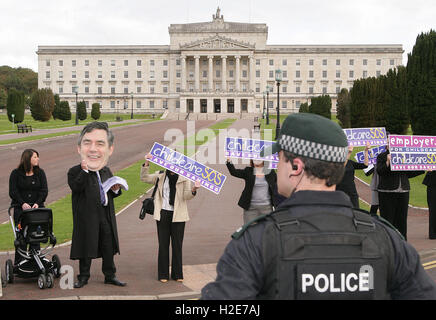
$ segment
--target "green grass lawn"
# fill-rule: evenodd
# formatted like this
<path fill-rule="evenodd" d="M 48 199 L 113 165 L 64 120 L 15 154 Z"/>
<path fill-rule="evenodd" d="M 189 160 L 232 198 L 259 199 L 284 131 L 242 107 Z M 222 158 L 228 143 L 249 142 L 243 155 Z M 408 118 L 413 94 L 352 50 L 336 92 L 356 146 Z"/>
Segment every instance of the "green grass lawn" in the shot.
<path fill-rule="evenodd" d="M 118 212 L 127 205 L 144 194 L 148 190 L 152 187 L 152 185 L 141 182 L 139 178 L 140 168 L 144 160 L 141 160 L 136 163 L 113 174 L 125 178 L 129 185 L 129 191 L 123 191 L 123 195 L 114 199 L 115 211 Z M 63 198 L 45 205 L 53 210 L 53 230 L 59 244 L 71 240 L 72 234 L 72 220 L 71 193 Z M 0 225 L 0 251 L 13 250 L 13 243 L 14 239 L 10 224 Z M 217 134 L 219 129 L 225 129 L 233 123 L 236 119 L 227 119 L 217 123 L 210 127 Z M 152 163 L 150 165 L 150 172 L 154 172 L 162 168 Z M 207 141 L 201 142 L 196 141 L 197 147 Z M 192 139 L 197 140 L 193 136 Z"/>

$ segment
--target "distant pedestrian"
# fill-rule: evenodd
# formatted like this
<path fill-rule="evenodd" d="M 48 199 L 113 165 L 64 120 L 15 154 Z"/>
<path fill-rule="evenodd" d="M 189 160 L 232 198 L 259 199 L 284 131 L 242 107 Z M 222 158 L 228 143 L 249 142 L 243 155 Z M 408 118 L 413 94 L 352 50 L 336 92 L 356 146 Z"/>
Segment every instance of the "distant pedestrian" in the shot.
<path fill-rule="evenodd" d="M 277 176 L 275 171 L 265 167 L 264 161 L 254 160 L 250 160 L 250 166 L 248 166 L 243 169 L 236 169 L 229 159 L 227 158 L 226 165 L 231 175 L 245 180 L 245 186 L 239 199 L 238 204 L 243 210 L 243 222 L 245 224 L 263 214 L 267 214 L 273 211 L 273 207 L 277 206 L 274 204 L 275 195 L 275 191 L 277 188 Z"/>
<path fill-rule="evenodd" d="M 376 169 L 377 164 L 373 164 L 368 167 L 370 169 L 365 172 L 366 177 L 367 176 L 373 175 L 372 176 L 370 184 L 371 195 L 370 212 L 372 214 L 377 214 L 377 213 L 379 206 L 378 188 L 379 182 L 379 176 Z"/>
<path fill-rule="evenodd" d="M 24 210 L 39 208 L 43 208 L 48 192 L 47 180 L 44 170 L 39 167 L 39 153 L 33 149 L 27 149 L 23 151 L 18 167 L 11 172 L 9 180 L 9 195 L 12 200 L 11 205 L 14 209 L 14 223 L 16 227 L 19 224 L 21 216 Z M 21 260 L 16 250 L 15 255 L 15 265 Z M 36 249 L 40 249 L 40 243 L 31 245 L 32 248 Z M 26 250 L 26 245 L 20 249 Z"/>
<path fill-rule="evenodd" d="M 345 164 L 345 172 L 343 177 L 340 183 L 336 186 L 336 190 L 345 192 L 349 196 L 354 208 L 359 208 L 359 196 L 355 184 L 354 177 L 356 169 L 364 169 L 368 167 L 368 156 L 369 144 L 367 144 L 365 148 L 364 155 L 364 163 L 359 163 L 349 159 L 351 155 L 353 150 L 353 146 L 348 146 L 348 150 L 347 161 Z"/>
<path fill-rule="evenodd" d="M 171 279 L 181 282 L 184 280 L 183 271 L 182 253 L 185 224 L 189 219 L 187 201 L 194 198 L 200 186 L 200 182 L 196 182 L 191 188 L 191 181 L 184 177 L 166 169 L 163 173 L 149 173 L 149 161 L 151 154 L 145 155 L 145 162 L 141 168 L 140 177 L 141 181 L 155 185 L 159 178 L 158 185 L 154 200 L 154 218 L 156 221 L 159 246 L 158 253 L 158 280 L 165 283 L 169 280 L 169 253 L 170 241 L 172 250 L 171 269 Z"/>

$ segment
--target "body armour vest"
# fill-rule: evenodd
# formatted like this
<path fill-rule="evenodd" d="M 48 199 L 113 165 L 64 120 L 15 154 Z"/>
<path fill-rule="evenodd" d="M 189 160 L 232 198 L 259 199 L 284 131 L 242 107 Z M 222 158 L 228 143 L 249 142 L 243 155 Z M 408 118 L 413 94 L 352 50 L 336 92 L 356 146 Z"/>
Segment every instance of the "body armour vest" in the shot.
<path fill-rule="evenodd" d="M 388 284 L 394 265 L 394 254 L 391 242 L 386 230 L 368 214 L 358 210 L 342 207 L 336 213 L 329 210 L 322 210 L 318 212 L 313 212 L 313 207 L 300 205 L 293 207 L 287 207 L 268 216 L 263 236 L 263 255 L 265 271 L 264 286 L 258 298 L 267 299 L 390 299 Z"/>

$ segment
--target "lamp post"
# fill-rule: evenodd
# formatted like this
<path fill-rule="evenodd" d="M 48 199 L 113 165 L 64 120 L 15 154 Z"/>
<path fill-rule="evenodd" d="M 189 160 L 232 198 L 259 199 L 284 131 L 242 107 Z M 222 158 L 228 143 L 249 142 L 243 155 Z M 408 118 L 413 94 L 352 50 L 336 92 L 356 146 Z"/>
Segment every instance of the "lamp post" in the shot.
<path fill-rule="evenodd" d="M 131 106 L 131 119 L 133 119 L 133 92 L 131 92 L 131 101 L 132 99 L 131 103 L 132 101 Z"/>
<path fill-rule="evenodd" d="M 78 125 L 78 96 L 77 87 L 75 88 L 76 104 L 76 110 L 75 121 L 75 125 Z"/>
<path fill-rule="evenodd" d="M 262 119 L 265 119 L 265 97 L 266 92 L 263 92 L 263 108 Z"/>
<path fill-rule="evenodd" d="M 266 125 L 269 125 L 269 90 L 270 88 L 267 84 L 266 90 L 267 98 L 266 102 L 267 100 L 267 104 L 266 108 L 267 112 L 266 119 Z"/>
<path fill-rule="evenodd" d="M 277 113 L 276 132 L 276 139 L 278 138 L 280 130 L 280 103 L 279 99 L 280 93 L 279 94 L 280 83 L 282 80 L 282 71 L 279 69 L 278 68 L 275 72 L 275 79 L 277 83 Z"/>

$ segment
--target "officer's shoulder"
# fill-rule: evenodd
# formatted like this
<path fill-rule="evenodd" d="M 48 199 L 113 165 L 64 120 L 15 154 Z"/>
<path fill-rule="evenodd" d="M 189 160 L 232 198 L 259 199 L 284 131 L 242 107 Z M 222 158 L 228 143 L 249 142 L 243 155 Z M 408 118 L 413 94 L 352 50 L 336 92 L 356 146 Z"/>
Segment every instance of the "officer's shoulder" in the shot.
<path fill-rule="evenodd" d="M 354 213 L 359 213 L 361 217 L 365 217 L 365 215 L 369 216 L 374 222 L 384 228 L 384 229 L 392 231 L 393 233 L 398 235 L 400 239 L 405 240 L 403 235 L 388 221 L 379 215 L 375 214 L 371 214 L 371 213 L 365 210 L 361 209 L 353 208 Z"/>
<path fill-rule="evenodd" d="M 249 228 L 254 226 L 261 222 L 265 221 L 270 214 L 262 214 L 243 225 L 234 232 L 231 237 L 236 240 L 240 238 Z"/>

